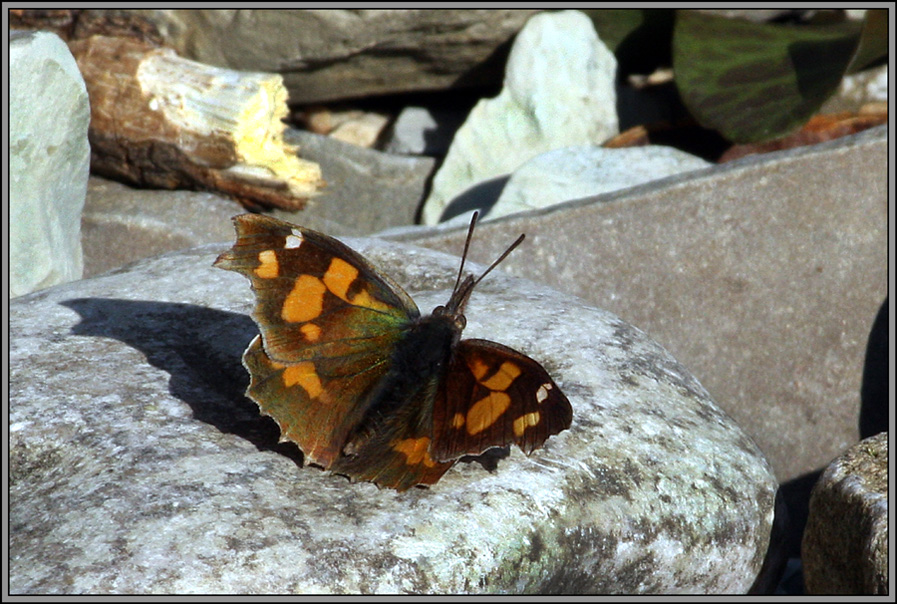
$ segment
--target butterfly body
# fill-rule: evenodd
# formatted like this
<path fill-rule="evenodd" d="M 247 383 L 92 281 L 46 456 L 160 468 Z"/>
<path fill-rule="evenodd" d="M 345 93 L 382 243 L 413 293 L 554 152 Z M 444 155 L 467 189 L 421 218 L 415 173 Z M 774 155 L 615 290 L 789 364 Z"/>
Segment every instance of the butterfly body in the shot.
<path fill-rule="evenodd" d="M 261 331 L 246 350 L 243 361 L 252 378 L 246 394 L 280 425 L 281 439 L 295 442 L 309 461 L 339 474 L 402 490 L 418 484 L 434 484 L 461 457 L 516 442 L 527 454 L 570 425 L 572 409 L 561 391 L 537 362 L 501 344 L 479 339 L 460 339 L 466 322 L 463 312 L 476 281 L 470 276 L 458 282 L 448 303 L 424 317 L 404 290 L 351 249 L 326 235 L 261 215 L 236 216 L 237 244 L 218 258 L 215 265 L 247 275 L 257 296 L 253 316 Z"/>

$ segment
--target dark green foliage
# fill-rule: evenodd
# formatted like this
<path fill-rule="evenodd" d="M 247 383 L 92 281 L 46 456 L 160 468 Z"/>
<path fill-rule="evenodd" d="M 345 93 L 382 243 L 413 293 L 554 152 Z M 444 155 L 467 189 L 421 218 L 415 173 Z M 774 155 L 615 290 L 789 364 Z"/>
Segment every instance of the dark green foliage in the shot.
<path fill-rule="evenodd" d="M 672 64 L 676 84 L 683 102 L 700 125 L 717 131 L 732 142 L 741 143 L 762 141 L 780 137 L 803 125 L 837 89 L 843 76 L 887 59 L 887 10 L 869 10 L 863 22 L 842 21 L 833 23 L 792 25 L 756 23 L 710 15 L 690 10 L 597 10 L 588 12 L 600 36 L 617 55 L 621 77 L 634 73 L 646 73 L 660 65 Z"/>

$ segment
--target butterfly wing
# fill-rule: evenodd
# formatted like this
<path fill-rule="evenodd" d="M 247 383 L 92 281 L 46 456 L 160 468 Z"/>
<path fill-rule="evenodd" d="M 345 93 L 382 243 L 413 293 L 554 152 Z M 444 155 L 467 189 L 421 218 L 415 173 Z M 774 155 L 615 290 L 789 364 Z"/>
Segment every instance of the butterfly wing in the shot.
<path fill-rule="evenodd" d="M 567 398 L 540 364 L 519 352 L 495 342 L 477 339 L 461 340 L 454 350 L 447 377 L 433 407 L 433 442 L 429 451 L 433 459 L 442 461 L 455 459 L 463 455 L 479 455 L 490 448 L 515 443 L 527 454 L 538 448 L 551 436 L 569 427 L 572 420 L 572 408 Z"/>
<path fill-rule="evenodd" d="M 360 255 L 331 237 L 266 216 L 248 213 L 234 218 L 237 235 L 236 245 L 217 259 L 215 265 L 248 276 L 257 299 L 252 315 L 262 334 L 252 342 L 243 357 L 252 379 L 246 394 L 258 404 L 262 412 L 274 418 L 280 426 L 283 439 L 294 441 L 309 460 L 328 469 L 339 455 L 346 438 L 363 418 L 370 392 L 391 367 L 390 351 L 420 312 L 409 296 L 393 281 L 375 271 Z"/>
<path fill-rule="evenodd" d="M 350 441 L 346 448 L 347 454 L 339 457 L 330 470 L 347 475 L 356 480 L 373 482 L 382 487 L 391 487 L 401 492 L 418 484 L 428 485 L 436 483 L 448 469 L 452 467 L 457 460 L 437 461 L 432 458 L 429 450 L 432 436 L 432 421 L 431 417 L 433 390 L 422 384 L 420 390 L 381 421 L 371 418 L 371 429 L 363 430 L 360 437 Z"/>

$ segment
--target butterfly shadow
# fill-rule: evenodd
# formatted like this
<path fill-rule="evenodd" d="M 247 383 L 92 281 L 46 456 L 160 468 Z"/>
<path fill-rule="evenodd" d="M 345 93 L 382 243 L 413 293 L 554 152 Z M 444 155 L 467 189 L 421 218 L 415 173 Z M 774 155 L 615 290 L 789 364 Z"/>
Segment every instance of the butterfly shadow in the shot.
<path fill-rule="evenodd" d="M 149 363 L 170 375 L 168 387 L 170 393 L 191 407 L 194 418 L 213 426 L 222 432 L 245 438 L 260 450 L 271 450 L 285 455 L 301 466 L 303 462 L 302 452 L 293 443 L 279 443 L 279 429 L 273 420 L 260 414 L 257 406 L 244 395 L 250 378 L 241 363 L 242 353 L 250 340 L 259 332 L 249 316 L 190 304 L 104 298 L 65 299 L 61 304 L 80 314 L 80 322 L 70 330 L 75 335 L 115 339 L 143 353 Z"/>

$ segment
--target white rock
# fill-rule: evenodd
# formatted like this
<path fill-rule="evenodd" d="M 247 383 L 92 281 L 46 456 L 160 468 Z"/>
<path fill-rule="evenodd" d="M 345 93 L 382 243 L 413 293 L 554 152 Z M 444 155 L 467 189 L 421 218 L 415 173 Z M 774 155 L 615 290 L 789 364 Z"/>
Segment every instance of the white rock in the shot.
<path fill-rule="evenodd" d="M 777 481 L 756 446 L 710 399 L 700 384 L 659 345 L 615 316 L 533 283 L 491 273 L 470 299 L 465 337 L 487 337 L 527 352 L 543 364 L 569 397 L 574 409 L 573 425 L 528 457 L 515 448 L 491 473 L 477 464 L 458 463 L 434 487 L 399 493 L 297 465 L 295 450 L 277 445 L 277 427 L 242 395 L 248 379 L 238 359 L 257 328 L 247 315 L 252 298 L 245 278 L 212 268 L 214 257 L 232 244 L 225 242 L 146 260 L 116 272 L 21 297 L 11 302 L 10 411 L 10 592 L 15 593 L 359 593 L 601 593 L 744 592 L 750 586 L 767 550 Z M 425 313 L 446 300 L 457 269 L 457 258 L 415 247 L 366 239 L 346 241 L 410 290 Z"/>
<path fill-rule="evenodd" d="M 514 42 L 508 61 L 503 89 L 497 98 L 480 101 L 458 132 L 442 166 L 433 181 L 433 189 L 423 209 L 423 223 L 432 225 L 439 221 L 446 206 L 453 197 L 481 181 L 512 172 L 530 158 L 555 148 L 581 144 L 600 144 L 618 132 L 614 83 L 616 64 L 614 56 L 598 38 L 591 22 L 583 13 L 576 11 L 537 14 L 529 20 Z"/>
<path fill-rule="evenodd" d="M 564 201 L 588 197 L 633 186 L 672 175 L 712 166 L 708 161 L 670 147 L 662 146 L 648 146 L 614 149 L 591 146 L 578 146 L 558 149 L 541 154 L 519 167 L 510 177 L 495 205 L 486 216 L 491 219 L 511 213 L 550 206 Z"/>
<path fill-rule="evenodd" d="M 75 61 L 65 43 L 57 35 L 47 32 L 11 32 L 9 52 L 10 76 L 9 154 L 10 218 L 10 296 L 14 297 L 55 284 L 81 278 L 83 267 L 80 234 L 80 219 L 86 193 L 90 155 L 87 133 L 90 114 L 86 88 Z"/>

